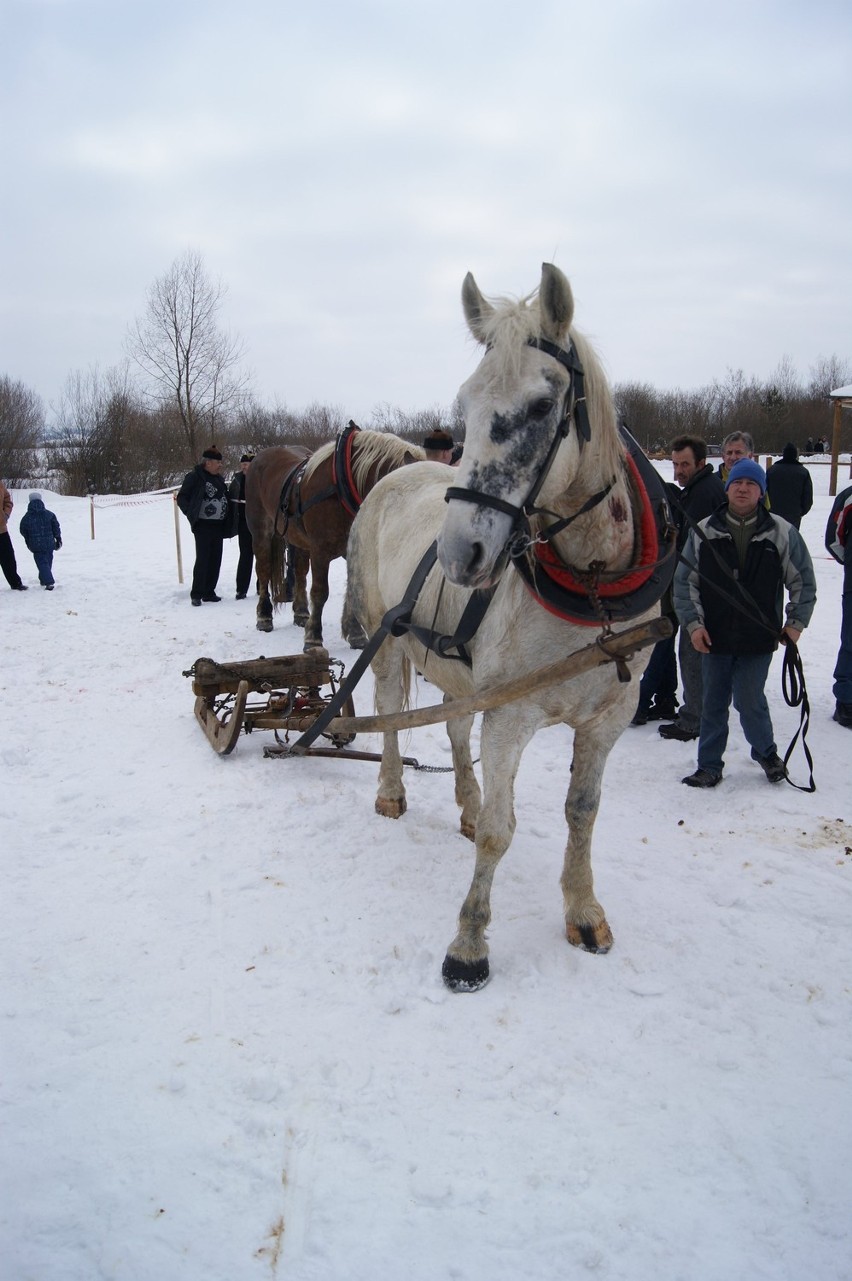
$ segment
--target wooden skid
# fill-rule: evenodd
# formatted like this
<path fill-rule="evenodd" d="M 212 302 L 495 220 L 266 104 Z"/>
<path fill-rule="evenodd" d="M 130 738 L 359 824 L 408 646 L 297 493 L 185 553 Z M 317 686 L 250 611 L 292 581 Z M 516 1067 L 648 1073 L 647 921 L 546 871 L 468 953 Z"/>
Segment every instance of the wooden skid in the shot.
<path fill-rule="evenodd" d="M 239 683 L 234 703 L 227 720 L 223 721 L 216 715 L 212 699 L 200 696 L 196 697 L 194 709 L 196 717 L 211 745 L 218 754 L 224 756 L 230 754 L 233 750 L 243 726 L 243 719 L 250 685 L 244 680 Z"/>

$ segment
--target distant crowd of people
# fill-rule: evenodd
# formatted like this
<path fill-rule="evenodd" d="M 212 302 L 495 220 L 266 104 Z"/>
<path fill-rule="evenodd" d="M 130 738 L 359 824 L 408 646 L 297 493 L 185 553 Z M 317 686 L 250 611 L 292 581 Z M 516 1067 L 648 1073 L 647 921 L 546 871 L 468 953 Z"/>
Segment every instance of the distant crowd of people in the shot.
<path fill-rule="evenodd" d="M 660 605 L 674 626 L 672 635 L 655 646 L 639 686 L 634 726 L 658 720 L 662 739 L 697 742 L 697 769 L 682 781 L 693 788 L 716 787 L 722 778 L 732 702 L 752 755 L 772 783 L 787 777 L 779 756 L 764 690 L 772 656 L 780 642 L 795 644 L 811 618 L 816 598 L 813 564 L 799 525 L 814 503 L 811 477 L 791 442 L 767 474 L 756 460 L 753 440 L 746 432 L 734 432 L 724 439 L 718 472 L 708 461 L 706 442 L 694 435 L 680 435 L 670 444 L 675 483 L 667 486 L 677 527 L 678 565 L 672 586 Z M 220 602 L 217 590 L 225 538 L 239 539 L 235 599 L 247 599 L 255 557 L 246 516 L 245 485 L 254 454 L 244 453 L 229 486 L 222 476 L 223 456 L 211 445 L 184 479 L 175 500 L 192 527 L 196 551 L 190 593 L 192 606 Z M 834 720 L 852 730 L 852 553 L 852 484 L 836 496 L 825 530 L 825 547 L 843 567 L 840 647 L 833 676 Z M 59 521 L 34 491 L 19 528 L 36 564 L 40 585 L 53 591 L 53 555 L 62 545 Z M 7 526 L 14 504 L 6 486 L 0 481 L 0 567 L 12 591 L 25 591 Z M 423 439 L 427 459 L 457 466 L 463 450 L 447 431 L 438 428 Z M 822 443 L 807 441 L 807 451 L 816 452 Z M 679 671 L 682 701 L 677 702 Z"/>

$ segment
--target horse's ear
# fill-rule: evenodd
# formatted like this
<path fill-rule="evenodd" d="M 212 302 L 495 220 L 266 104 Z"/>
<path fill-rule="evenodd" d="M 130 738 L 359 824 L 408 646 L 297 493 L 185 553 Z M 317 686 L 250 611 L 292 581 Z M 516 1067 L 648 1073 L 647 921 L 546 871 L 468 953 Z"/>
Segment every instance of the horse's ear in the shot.
<path fill-rule="evenodd" d="M 552 341 L 560 342 L 564 339 L 573 318 L 574 308 L 573 296 L 568 280 L 559 268 L 549 263 L 543 263 L 539 297 L 542 336 Z"/>
<path fill-rule="evenodd" d="M 409 465 L 419 461 L 417 457 L 408 450 L 406 449 L 403 456 L 403 466 Z"/>
<path fill-rule="evenodd" d="M 484 321 L 493 313 L 493 308 L 485 299 L 481 293 L 471 273 L 467 272 L 462 287 L 462 300 L 464 312 L 469 329 L 478 342 L 485 344 L 487 340 Z"/>

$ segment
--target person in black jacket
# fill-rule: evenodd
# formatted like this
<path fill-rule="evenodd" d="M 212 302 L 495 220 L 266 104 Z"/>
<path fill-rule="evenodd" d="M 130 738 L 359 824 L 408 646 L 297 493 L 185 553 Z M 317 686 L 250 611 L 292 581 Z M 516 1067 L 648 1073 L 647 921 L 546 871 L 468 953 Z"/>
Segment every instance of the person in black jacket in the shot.
<path fill-rule="evenodd" d="M 796 446 L 789 442 L 784 448 L 781 459 L 770 468 L 767 474 L 766 485 L 773 514 L 779 515 L 799 529 L 802 517 L 810 511 L 813 504 L 813 488 L 811 476 L 806 467 L 799 462 Z"/>
<path fill-rule="evenodd" d="M 195 539 L 196 553 L 191 590 L 191 604 L 199 607 L 202 602 L 218 602 L 222 598 L 215 593 L 221 564 L 224 537 L 230 536 L 228 491 L 222 475 L 222 455 L 214 445 L 203 451 L 201 462 L 186 475 L 176 499 L 178 506 L 189 521 Z"/>
<path fill-rule="evenodd" d="M 246 599 L 251 580 L 254 558 L 252 536 L 246 520 L 245 491 L 246 476 L 255 454 L 246 453 L 241 456 L 239 471 L 235 472 L 229 487 L 229 497 L 232 507 L 232 527 L 238 538 L 239 548 L 239 556 L 236 574 L 236 600 Z"/>
<path fill-rule="evenodd" d="M 725 500 L 725 489 L 719 475 L 707 461 L 707 447 L 704 440 L 697 436 L 683 435 L 673 439 L 671 453 L 675 479 L 681 493 L 673 499 L 673 509 L 679 528 L 677 547 L 680 556 L 691 528 L 689 521 L 698 522 L 713 513 Z M 682 704 L 674 721 L 659 726 L 660 737 L 682 741 L 696 740 L 699 736 L 702 700 L 702 677 L 701 656 L 697 654 L 685 632 L 681 629 L 678 641 L 678 657 L 682 687 Z"/>

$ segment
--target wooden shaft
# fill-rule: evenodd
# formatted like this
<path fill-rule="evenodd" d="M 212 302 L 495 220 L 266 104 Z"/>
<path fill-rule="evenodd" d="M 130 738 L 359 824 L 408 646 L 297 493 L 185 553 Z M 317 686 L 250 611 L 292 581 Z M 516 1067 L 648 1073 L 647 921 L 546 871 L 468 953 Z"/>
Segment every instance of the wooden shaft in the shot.
<path fill-rule="evenodd" d="M 668 618 L 660 617 L 589 645 L 559 661 L 522 676 L 448 703 L 379 716 L 339 717 L 331 720 L 324 733 L 361 733 L 399 731 L 437 723 L 491 709 L 522 698 L 531 693 L 573 678 L 615 659 L 627 659 L 635 652 L 671 635 L 673 626 Z"/>

